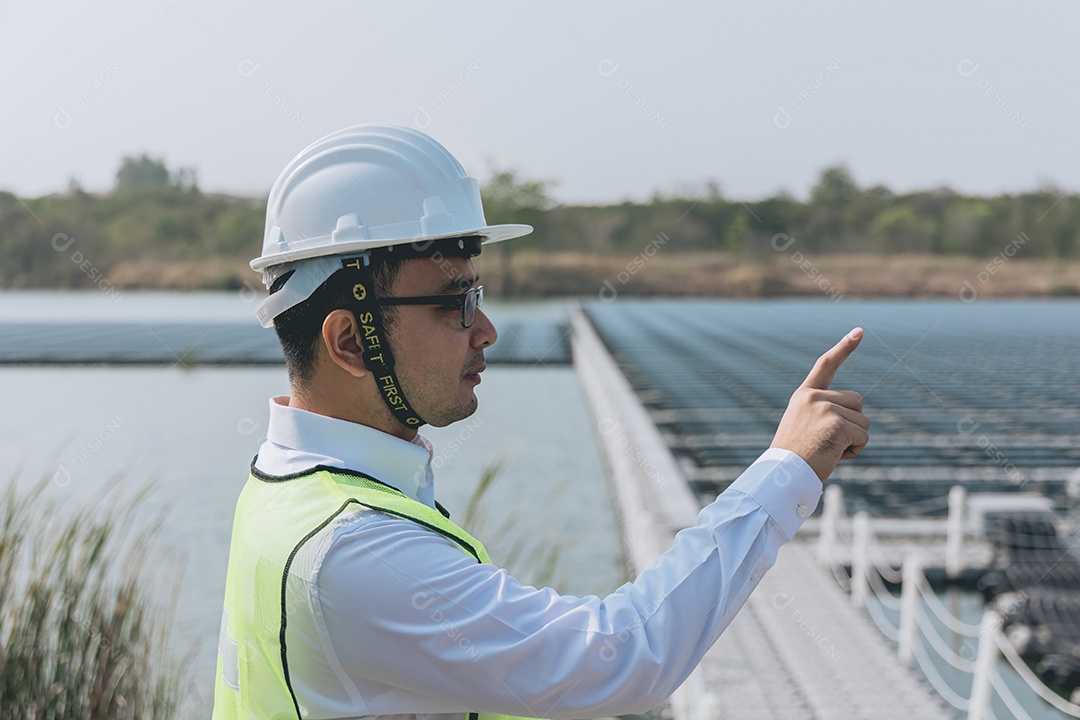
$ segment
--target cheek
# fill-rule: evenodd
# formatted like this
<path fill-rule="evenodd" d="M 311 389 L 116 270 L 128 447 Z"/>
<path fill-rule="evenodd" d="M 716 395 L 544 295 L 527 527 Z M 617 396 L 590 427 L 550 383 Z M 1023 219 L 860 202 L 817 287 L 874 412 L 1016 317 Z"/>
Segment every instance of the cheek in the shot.
<path fill-rule="evenodd" d="M 455 316 L 451 318 L 433 312 L 421 322 L 410 323 L 409 327 L 402 332 L 398 339 L 403 355 L 411 366 L 430 371 L 445 369 L 458 371 L 468 350 L 468 334 L 460 328 L 460 323 Z"/>

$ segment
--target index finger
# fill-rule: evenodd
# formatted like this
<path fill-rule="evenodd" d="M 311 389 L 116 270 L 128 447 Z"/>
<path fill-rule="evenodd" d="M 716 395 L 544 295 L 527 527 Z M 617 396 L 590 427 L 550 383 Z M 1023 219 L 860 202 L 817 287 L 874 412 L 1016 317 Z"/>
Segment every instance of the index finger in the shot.
<path fill-rule="evenodd" d="M 814 366 L 802 384 L 803 387 L 822 389 L 828 389 L 838 368 L 858 346 L 863 336 L 863 328 L 857 327 L 838 342 L 835 346 L 819 357 Z"/>

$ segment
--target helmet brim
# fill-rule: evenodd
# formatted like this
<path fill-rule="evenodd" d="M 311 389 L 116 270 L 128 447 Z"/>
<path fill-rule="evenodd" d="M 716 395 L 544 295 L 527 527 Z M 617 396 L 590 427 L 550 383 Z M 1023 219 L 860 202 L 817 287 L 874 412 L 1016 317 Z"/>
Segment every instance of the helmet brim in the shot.
<path fill-rule="evenodd" d="M 480 236 L 484 245 L 524 236 L 533 232 L 533 226 L 522 224 L 499 224 L 432 235 L 427 235 L 408 238 L 354 240 L 307 248 L 298 249 L 275 254 L 262 256 L 251 261 L 250 266 L 253 270 L 258 271 L 280 264 L 318 257 L 344 254 L 410 243 L 415 243 L 459 237 Z"/>

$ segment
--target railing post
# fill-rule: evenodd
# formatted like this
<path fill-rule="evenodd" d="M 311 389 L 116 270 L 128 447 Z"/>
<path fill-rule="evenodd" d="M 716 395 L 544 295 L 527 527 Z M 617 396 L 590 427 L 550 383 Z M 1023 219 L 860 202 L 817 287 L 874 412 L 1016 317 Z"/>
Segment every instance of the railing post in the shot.
<path fill-rule="evenodd" d="M 830 484 L 825 488 L 817 549 L 817 557 L 820 565 L 827 568 L 832 564 L 835 553 L 835 548 L 838 538 L 838 526 L 843 505 L 843 490 L 838 484 Z"/>
<path fill-rule="evenodd" d="M 966 491 L 962 486 L 956 485 L 950 489 L 948 500 L 947 536 L 946 540 L 945 557 L 946 570 L 948 578 L 956 578 L 962 573 L 963 567 L 961 555 Z"/>
<path fill-rule="evenodd" d="M 999 631 L 1000 617 L 995 611 L 986 611 L 981 622 L 979 634 L 979 641 L 973 674 L 972 686 L 967 720 L 984 720 L 990 707 L 992 690 L 991 681 L 998 654 L 998 650 L 994 635 Z"/>
<path fill-rule="evenodd" d="M 864 607 L 869 589 L 868 572 L 870 571 L 869 564 L 869 554 L 870 530 L 868 513 L 860 511 L 853 517 L 852 534 L 852 570 L 850 599 L 853 606 L 858 607 Z"/>
<path fill-rule="evenodd" d="M 919 609 L 918 585 L 923 571 L 923 564 L 921 558 L 915 553 L 909 553 L 904 560 L 902 570 L 902 580 L 900 604 L 900 614 L 898 634 L 898 655 L 901 663 L 909 668 L 914 662 L 914 650 L 918 634 L 917 613 Z"/>

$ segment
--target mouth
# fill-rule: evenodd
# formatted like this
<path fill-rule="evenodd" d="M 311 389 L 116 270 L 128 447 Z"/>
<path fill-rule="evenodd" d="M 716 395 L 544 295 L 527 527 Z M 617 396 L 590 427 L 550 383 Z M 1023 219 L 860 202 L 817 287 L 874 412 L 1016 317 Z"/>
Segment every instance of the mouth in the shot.
<path fill-rule="evenodd" d="M 469 372 L 464 375 L 465 379 L 476 384 L 481 382 L 480 374 L 486 369 L 486 363 L 481 362 L 481 363 Z"/>

